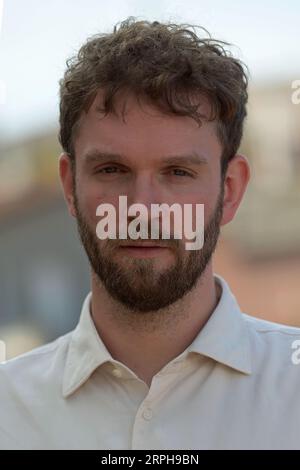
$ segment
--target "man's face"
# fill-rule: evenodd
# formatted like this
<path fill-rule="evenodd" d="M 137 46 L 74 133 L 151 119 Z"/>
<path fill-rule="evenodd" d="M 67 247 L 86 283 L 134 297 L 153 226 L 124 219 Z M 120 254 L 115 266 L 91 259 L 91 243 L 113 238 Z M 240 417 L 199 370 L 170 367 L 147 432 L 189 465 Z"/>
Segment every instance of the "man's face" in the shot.
<path fill-rule="evenodd" d="M 109 114 L 105 116 L 95 109 L 102 104 L 100 91 L 88 112 L 82 119 L 74 143 L 76 166 L 74 177 L 74 213 L 77 219 L 79 233 L 93 270 L 99 280 L 114 299 L 132 310 L 144 312 L 155 311 L 168 306 L 181 298 L 193 288 L 207 267 L 218 238 L 223 204 L 223 188 L 221 184 L 220 163 L 222 148 L 216 134 L 215 123 L 203 121 L 201 127 L 191 118 L 184 116 L 167 115 L 142 101 L 142 110 L 134 95 L 126 95 L 126 106 L 125 123 L 122 119 L 121 112 L 125 96 L 118 98 L 118 115 Z M 186 239 L 156 239 L 151 242 L 164 246 L 159 249 L 142 250 L 124 247 L 141 241 L 112 239 L 100 240 L 95 233 L 99 219 L 96 215 L 96 207 L 105 202 L 115 206 L 118 218 L 119 195 L 126 195 L 128 207 L 134 203 L 144 204 L 150 211 L 151 203 L 181 204 L 182 209 L 184 204 L 204 204 L 205 231 L 203 248 L 199 250 L 185 250 Z M 184 158 L 180 161 L 170 161 L 171 156 L 199 156 L 199 163 Z M 95 151 L 119 155 L 118 159 L 109 157 L 95 158 Z M 209 103 L 203 100 L 201 107 L 202 112 L 209 114 Z M 197 225 L 194 219 L 193 228 Z"/>

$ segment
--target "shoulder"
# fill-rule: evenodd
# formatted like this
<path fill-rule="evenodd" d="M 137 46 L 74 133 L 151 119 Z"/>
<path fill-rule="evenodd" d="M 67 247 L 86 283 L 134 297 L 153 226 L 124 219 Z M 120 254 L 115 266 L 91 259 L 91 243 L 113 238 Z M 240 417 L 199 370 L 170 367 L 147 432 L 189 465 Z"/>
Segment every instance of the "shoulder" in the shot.
<path fill-rule="evenodd" d="M 0 399 L 1 403 L 0 436 L 0 449 L 22 449 L 27 438 L 31 442 L 39 442 L 40 436 L 47 431 L 41 423 L 49 420 L 49 412 L 59 400 L 61 396 L 61 385 L 67 351 L 71 332 L 51 342 L 30 351 L 17 357 L 0 364 Z"/>
<path fill-rule="evenodd" d="M 282 373 L 296 373 L 300 380 L 300 328 L 286 325 L 265 320 L 243 313 L 242 315 L 246 323 L 249 335 L 252 359 L 254 369 L 261 368 L 278 370 Z M 294 367 L 299 364 L 299 368 Z"/>
<path fill-rule="evenodd" d="M 65 335 L 61 336 L 53 341 L 32 350 L 17 357 L 0 364 L 0 400 L 6 394 L 17 394 L 21 391 L 26 394 L 26 389 L 32 393 L 44 385 L 56 383 L 56 377 L 62 375 L 70 337 L 72 331 Z"/>
<path fill-rule="evenodd" d="M 292 338 L 300 335 L 300 327 L 291 326 L 262 319 L 246 313 L 241 313 L 244 319 L 248 325 L 248 327 L 258 335 L 262 337 L 266 337 L 266 335 L 270 334 L 270 337 L 279 338 L 292 339 Z"/>

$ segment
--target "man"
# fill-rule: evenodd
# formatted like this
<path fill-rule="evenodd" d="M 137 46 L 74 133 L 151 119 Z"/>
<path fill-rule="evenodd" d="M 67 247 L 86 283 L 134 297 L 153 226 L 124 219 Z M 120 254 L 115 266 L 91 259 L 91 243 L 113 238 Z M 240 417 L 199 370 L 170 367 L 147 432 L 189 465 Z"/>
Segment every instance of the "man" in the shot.
<path fill-rule="evenodd" d="M 238 209 L 249 179 L 249 167 L 246 157 L 237 153 L 241 140 L 247 100 L 247 76 L 242 64 L 225 50 L 222 41 L 198 37 L 195 32 L 178 25 L 134 20 L 130 17 L 110 34 L 91 37 L 68 65 L 66 72 L 60 83 L 60 140 L 63 150 L 59 162 L 60 177 L 69 212 L 77 220 L 79 233 L 91 266 L 91 291 L 84 301 L 79 322 L 75 330 L 48 344 L 1 365 L 0 373 L 1 418 L 0 423 L 0 447 L 26 449 L 208 449 L 299 448 L 298 427 L 300 416 L 297 393 L 300 382 L 300 371 L 292 361 L 293 343 L 300 335 L 298 329 L 263 321 L 242 313 L 225 279 L 213 273 L 212 256 L 218 239 L 220 227 L 230 222 Z M 162 235 L 158 239 L 100 238 L 95 234 L 98 221 L 97 208 L 103 204 L 111 204 L 119 217 L 119 195 L 126 195 L 129 205 L 142 204 L 150 210 L 152 204 L 204 204 L 204 244 L 200 250 L 185 250 L 186 237 L 165 239 Z"/>

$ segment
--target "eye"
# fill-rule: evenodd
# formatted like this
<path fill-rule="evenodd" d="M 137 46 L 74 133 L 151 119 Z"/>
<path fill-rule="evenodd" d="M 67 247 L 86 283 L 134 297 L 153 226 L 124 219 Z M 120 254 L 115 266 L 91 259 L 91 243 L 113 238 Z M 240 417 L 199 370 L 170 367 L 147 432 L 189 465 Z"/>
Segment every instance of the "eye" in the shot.
<path fill-rule="evenodd" d="M 119 170 L 121 171 L 121 169 L 116 166 L 106 166 L 108 167 L 101 168 L 96 170 L 95 173 L 102 173 L 107 174 L 116 173 L 118 169 Z"/>
<path fill-rule="evenodd" d="M 179 168 L 175 168 L 171 170 L 175 172 L 176 172 L 175 176 L 184 176 L 193 177 L 193 175 L 185 170 Z"/>

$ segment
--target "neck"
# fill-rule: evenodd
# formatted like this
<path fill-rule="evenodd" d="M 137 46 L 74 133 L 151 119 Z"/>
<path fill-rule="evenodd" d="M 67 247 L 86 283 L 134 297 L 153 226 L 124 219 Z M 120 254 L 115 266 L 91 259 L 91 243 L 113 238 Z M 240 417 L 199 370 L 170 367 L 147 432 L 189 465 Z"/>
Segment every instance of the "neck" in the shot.
<path fill-rule="evenodd" d="M 219 289 L 214 280 L 211 263 L 210 262 L 193 290 L 178 301 L 166 308 L 153 312 L 134 312 L 128 309 L 113 299 L 92 272 L 92 288 L 91 313 L 97 331 L 106 347 L 114 359 L 122 363 L 130 369 L 150 386 L 152 377 L 169 362 L 183 352 L 192 342 L 203 327 L 217 305 L 220 295 Z"/>

